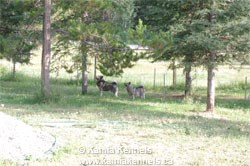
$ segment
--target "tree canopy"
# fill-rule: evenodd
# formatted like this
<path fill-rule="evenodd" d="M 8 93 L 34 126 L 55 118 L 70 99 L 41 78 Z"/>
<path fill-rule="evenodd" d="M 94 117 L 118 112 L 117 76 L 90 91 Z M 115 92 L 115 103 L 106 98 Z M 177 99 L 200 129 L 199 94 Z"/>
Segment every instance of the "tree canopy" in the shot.
<path fill-rule="evenodd" d="M 239 60 L 241 62 L 247 59 L 245 55 L 249 53 L 249 33 L 250 29 L 249 14 L 250 2 L 246 0 L 220 0 L 216 1 L 212 0 L 204 1 L 205 0 L 194 1 L 186 0 L 182 1 L 162 0 L 158 0 L 153 2 L 149 1 L 145 1 L 137 0 L 137 17 L 143 20 L 150 30 L 159 31 L 170 32 L 173 37 L 173 44 L 161 50 L 162 54 L 154 58 L 161 60 L 168 60 L 172 56 L 186 55 L 191 56 L 199 56 L 200 61 L 199 64 L 206 64 L 206 54 L 211 50 L 217 50 L 218 52 L 216 62 L 220 63 L 225 62 L 234 62 L 234 60 Z"/>
<path fill-rule="evenodd" d="M 0 58 L 3 58 L 13 62 L 13 75 L 15 71 L 15 63 L 29 63 L 31 55 L 31 50 L 38 45 L 38 38 L 39 34 L 33 26 L 38 23 L 37 16 L 40 16 L 40 12 L 39 3 L 37 3 L 33 0 L 22 1 L 16 0 L 8 1 L 10 0 L 1 0 L 0 7 L 0 49 Z"/>
<path fill-rule="evenodd" d="M 72 72 L 75 66 L 82 66 L 80 65 L 75 65 L 80 62 L 82 54 L 79 54 L 79 50 L 83 50 L 82 46 L 84 45 L 84 49 L 89 50 L 85 53 L 89 56 L 96 56 L 98 60 L 98 69 L 105 75 L 118 75 L 122 73 L 124 68 L 132 66 L 132 61 L 138 60 L 132 50 L 128 46 L 128 30 L 131 26 L 133 15 L 133 1 L 129 0 L 121 1 L 115 0 L 99 1 L 101 0 L 91 1 L 71 1 L 65 0 L 63 1 L 59 1 L 55 4 L 57 11 L 54 15 L 57 15 L 53 28 L 58 30 L 59 34 L 58 36 L 58 41 L 55 46 L 56 51 L 54 57 L 56 59 L 63 57 L 67 59 L 69 55 L 75 63 L 71 64 L 62 64 L 68 71 Z"/>

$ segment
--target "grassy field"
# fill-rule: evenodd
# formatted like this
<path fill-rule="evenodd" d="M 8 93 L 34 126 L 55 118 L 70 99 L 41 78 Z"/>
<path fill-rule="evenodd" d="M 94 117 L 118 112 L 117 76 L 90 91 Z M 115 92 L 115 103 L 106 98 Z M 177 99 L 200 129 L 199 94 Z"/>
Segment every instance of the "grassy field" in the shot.
<path fill-rule="evenodd" d="M 0 82 L 1 87 L 0 94 L 0 110 L 44 131 L 48 132 L 63 142 L 63 146 L 55 152 L 54 157 L 47 160 L 36 161 L 31 158 L 27 165 L 106 165 L 121 165 L 125 162 L 129 165 L 133 165 L 132 162 L 143 165 L 191 165 L 195 166 L 212 165 L 250 165 L 250 102 L 244 100 L 244 78 L 249 75 L 249 68 L 238 71 L 223 67 L 219 68 L 217 72 L 217 87 L 216 110 L 214 114 L 202 113 L 205 109 L 206 89 L 204 85 L 207 73 L 201 69 L 196 70 L 197 79 L 193 81 L 195 94 L 193 98 L 185 100 L 181 97 L 183 85 L 182 70 L 178 70 L 179 82 L 176 90 L 171 85 L 171 71 L 167 71 L 167 65 L 163 63 L 153 64 L 143 61 L 131 69 L 126 70 L 124 76 L 116 78 L 108 77 L 107 80 L 115 80 L 119 83 L 129 81 L 144 84 L 147 91 L 145 100 L 138 99 L 134 100 L 128 98 L 123 84 L 119 84 L 119 97 L 115 98 L 112 94 L 107 92 L 101 98 L 93 80 L 89 84 L 88 95 L 82 97 L 80 85 L 76 84 L 73 76 L 69 76 L 63 73 L 61 77 L 51 79 L 53 96 L 50 102 L 45 104 L 41 101 L 40 94 L 39 65 L 36 60 L 32 66 L 19 66 L 16 81 L 10 81 L 6 64 L 2 64 L 0 68 L 1 77 Z M 153 89 L 153 71 L 155 67 L 157 71 L 157 87 Z M 167 72 L 167 87 L 162 87 L 162 74 Z M 0 165 L 16 165 L 16 163 L 2 160 Z M 57 122 L 65 122 L 64 125 L 52 126 L 44 125 L 48 123 L 57 124 Z M 107 162 L 105 163 L 93 163 L 95 162 Z M 72 121 L 75 125 L 70 125 Z"/>

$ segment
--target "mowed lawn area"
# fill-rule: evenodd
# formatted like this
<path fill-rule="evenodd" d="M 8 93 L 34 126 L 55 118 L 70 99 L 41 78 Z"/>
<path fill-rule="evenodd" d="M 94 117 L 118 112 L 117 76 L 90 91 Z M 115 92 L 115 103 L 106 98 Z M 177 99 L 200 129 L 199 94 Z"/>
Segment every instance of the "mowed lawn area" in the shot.
<path fill-rule="evenodd" d="M 54 136 L 63 145 L 54 152 L 53 158 L 36 160 L 31 158 L 26 164 L 31 165 L 120 165 L 178 165 L 209 166 L 213 165 L 238 166 L 247 166 L 250 162 L 250 100 L 244 100 L 244 80 L 246 76 L 250 80 L 250 69 L 234 70 L 224 65 L 217 70 L 216 111 L 212 114 L 203 112 L 206 107 L 206 70 L 198 69 L 193 73 L 196 78 L 193 82 L 194 88 L 194 97 L 183 100 L 183 69 L 178 69 L 178 83 L 176 88 L 171 86 L 171 72 L 165 63 L 154 64 L 141 60 L 134 68 L 125 70 L 123 77 L 107 77 L 107 80 L 117 80 L 119 87 L 119 97 L 115 97 L 109 92 L 104 92 L 102 97 L 99 96 L 99 91 L 94 82 L 90 71 L 88 92 L 86 96 L 81 95 L 81 85 L 76 83 L 74 76 L 69 76 L 64 73 L 58 79 L 52 75 L 51 85 L 52 95 L 50 102 L 44 104 L 40 96 L 40 65 L 35 63 L 29 66 L 18 66 L 16 80 L 10 80 L 10 73 L 5 63 L 0 64 L 0 71 L 1 76 L 0 81 L 0 111 L 8 114 L 34 127 L 47 132 Z M 127 96 L 123 83 L 128 81 L 144 85 L 146 89 L 146 100 L 137 98 L 133 100 Z M 153 79 L 154 67 L 158 72 L 155 89 L 153 85 Z M 7 161 L 1 160 L 0 165 L 17 165 L 12 161 Z M 162 74 L 166 71 L 166 87 L 163 87 Z M 248 83 L 248 94 L 250 93 L 250 84 Z"/>

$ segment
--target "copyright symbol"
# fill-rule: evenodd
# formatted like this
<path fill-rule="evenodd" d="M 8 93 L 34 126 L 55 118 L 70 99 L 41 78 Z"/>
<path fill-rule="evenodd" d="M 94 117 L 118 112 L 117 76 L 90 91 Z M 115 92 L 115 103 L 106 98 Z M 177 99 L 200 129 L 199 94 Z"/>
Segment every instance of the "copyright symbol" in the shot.
<path fill-rule="evenodd" d="M 84 147 L 80 147 L 79 150 L 80 155 L 81 154 L 85 154 L 86 152 L 86 148 Z"/>

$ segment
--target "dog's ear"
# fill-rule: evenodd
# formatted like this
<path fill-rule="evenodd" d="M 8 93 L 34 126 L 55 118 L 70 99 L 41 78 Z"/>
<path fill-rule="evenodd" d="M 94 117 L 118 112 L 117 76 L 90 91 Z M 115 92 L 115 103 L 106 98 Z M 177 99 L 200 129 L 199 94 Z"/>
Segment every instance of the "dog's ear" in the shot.
<path fill-rule="evenodd" d="M 132 82 L 128 82 L 129 86 L 131 83 Z"/>
<path fill-rule="evenodd" d="M 99 75 L 100 76 L 96 76 L 96 80 L 102 80 L 103 78 L 103 76 Z"/>

